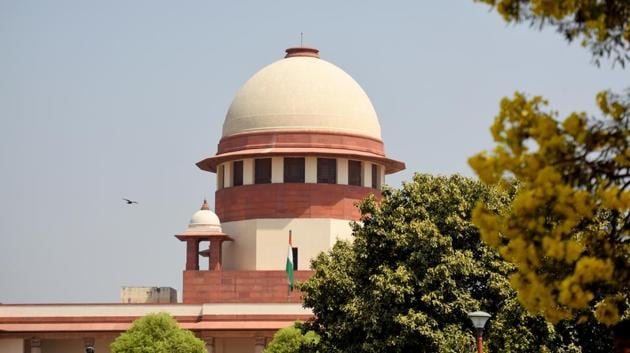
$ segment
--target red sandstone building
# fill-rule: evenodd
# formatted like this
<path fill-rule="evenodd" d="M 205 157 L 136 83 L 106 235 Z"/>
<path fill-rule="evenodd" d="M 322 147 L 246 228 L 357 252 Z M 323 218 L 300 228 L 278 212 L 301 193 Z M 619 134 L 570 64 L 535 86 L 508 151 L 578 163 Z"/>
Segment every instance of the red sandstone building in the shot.
<path fill-rule="evenodd" d="M 223 133 L 215 155 L 197 163 L 198 168 L 217 174 L 215 214 L 206 203 L 193 215 L 188 228 L 175 236 L 186 244 L 186 265 L 183 275 L 183 303 L 141 304 L 130 297 L 119 304 L 72 304 L 0 305 L 0 353 L 60 353 L 83 352 L 85 345 L 93 345 L 97 352 L 109 352 L 109 344 L 137 318 L 151 312 L 168 312 L 183 326 L 205 340 L 209 353 L 248 353 L 261 352 L 276 330 L 288 326 L 295 320 L 307 320 L 313 313 L 301 306 L 299 292 L 287 292 L 287 277 L 284 270 L 289 230 L 293 235 L 292 241 L 296 281 L 305 280 L 310 276 L 309 263 L 317 254 L 330 248 L 339 239 L 348 239 L 352 233 L 348 222 L 360 218 L 355 203 L 372 193 L 377 194 L 386 175 L 404 169 L 404 163 L 386 158 L 377 116 L 368 97 L 358 84 L 341 69 L 319 58 L 319 51 L 311 48 L 289 48 L 284 58 L 260 70 L 245 83 L 230 106 L 223 127 Z M 208 268 L 200 268 L 200 257 L 208 257 Z"/>

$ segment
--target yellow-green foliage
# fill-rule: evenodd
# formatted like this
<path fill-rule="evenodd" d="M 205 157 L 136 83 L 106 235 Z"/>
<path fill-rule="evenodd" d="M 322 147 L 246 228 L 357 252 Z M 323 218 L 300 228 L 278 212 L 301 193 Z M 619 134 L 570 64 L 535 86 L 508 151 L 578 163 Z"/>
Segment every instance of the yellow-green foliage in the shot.
<path fill-rule="evenodd" d="M 609 0 L 605 1 L 597 0 L 475 0 L 493 6 L 506 21 L 511 22 L 529 21 L 533 24 L 542 26 L 547 25 L 555 26 L 569 41 L 580 38 L 582 46 L 589 46 L 596 59 L 603 56 L 612 56 L 621 63 L 627 62 L 629 58 L 626 51 L 630 49 L 630 0 Z"/>
<path fill-rule="evenodd" d="M 564 319 L 586 320 L 592 314 L 601 323 L 613 325 L 629 315 L 628 304 L 630 289 L 630 129 L 630 99 L 602 92 L 597 95 L 598 105 L 603 115 L 602 119 L 589 121 L 584 113 L 572 113 L 561 122 L 557 120 L 557 114 L 546 109 L 547 102 L 540 97 L 529 98 L 519 93 L 501 101 L 500 110 L 491 129 L 497 147 L 490 153 L 480 153 L 468 161 L 484 183 L 493 184 L 514 178 L 519 181 L 519 188 L 510 208 L 503 212 L 496 212 L 480 202 L 473 213 L 473 222 L 480 228 L 482 239 L 497 249 L 504 258 L 516 265 L 518 271 L 511 276 L 511 284 L 518 292 L 520 301 L 533 313 L 541 313 L 554 323 Z"/>

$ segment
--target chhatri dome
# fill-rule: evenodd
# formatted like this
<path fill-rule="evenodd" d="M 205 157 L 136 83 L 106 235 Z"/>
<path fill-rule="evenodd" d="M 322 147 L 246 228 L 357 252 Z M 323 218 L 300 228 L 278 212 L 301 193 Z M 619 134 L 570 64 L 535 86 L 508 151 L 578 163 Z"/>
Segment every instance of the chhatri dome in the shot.
<path fill-rule="evenodd" d="M 201 208 L 192 215 L 187 231 L 195 231 L 199 232 L 201 231 L 222 233 L 220 221 L 218 216 L 214 212 L 210 210 L 208 205 L 207 200 L 204 199 L 203 203 Z"/>
<path fill-rule="evenodd" d="M 336 66 L 320 58 L 317 49 L 307 48 L 293 48 L 288 50 L 286 57 L 263 68 L 250 78 L 242 87 L 231 104 L 223 126 L 223 137 L 242 133 L 281 130 L 317 130 L 362 135 L 381 140 L 381 132 L 376 113 L 366 93 L 352 77 Z"/>

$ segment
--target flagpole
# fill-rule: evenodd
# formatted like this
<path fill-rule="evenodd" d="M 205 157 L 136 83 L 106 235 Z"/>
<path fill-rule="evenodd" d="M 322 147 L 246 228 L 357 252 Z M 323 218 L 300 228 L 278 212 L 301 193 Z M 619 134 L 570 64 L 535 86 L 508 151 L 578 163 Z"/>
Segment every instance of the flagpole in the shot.
<path fill-rule="evenodd" d="M 288 280 L 287 291 L 287 302 L 290 302 L 290 296 L 292 288 L 291 289 L 292 285 L 291 276 L 289 272 L 288 273 L 289 269 L 287 267 L 287 276 Z M 292 230 L 289 230 L 289 241 L 288 252 L 292 252 Z M 294 260 L 291 254 L 291 266 L 293 266 L 293 262 Z M 292 274 L 292 267 L 290 270 Z"/>
<path fill-rule="evenodd" d="M 290 302 L 291 300 L 291 281 L 289 278 L 289 274 L 287 271 L 287 302 Z M 289 247 L 291 247 L 291 229 L 289 229 Z"/>

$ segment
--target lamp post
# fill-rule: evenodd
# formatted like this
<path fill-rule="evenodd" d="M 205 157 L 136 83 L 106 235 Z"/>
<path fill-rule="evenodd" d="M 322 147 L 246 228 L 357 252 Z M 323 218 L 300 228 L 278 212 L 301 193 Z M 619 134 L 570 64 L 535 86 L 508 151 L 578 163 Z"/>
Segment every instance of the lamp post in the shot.
<path fill-rule="evenodd" d="M 468 313 L 468 316 L 471 320 L 475 329 L 476 336 L 477 350 L 478 353 L 483 353 L 483 340 L 482 338 L 485 325 L 487 321 L 491 316 L 491 315 L 485 312 L 481 311 L 474 312 Z"/>

